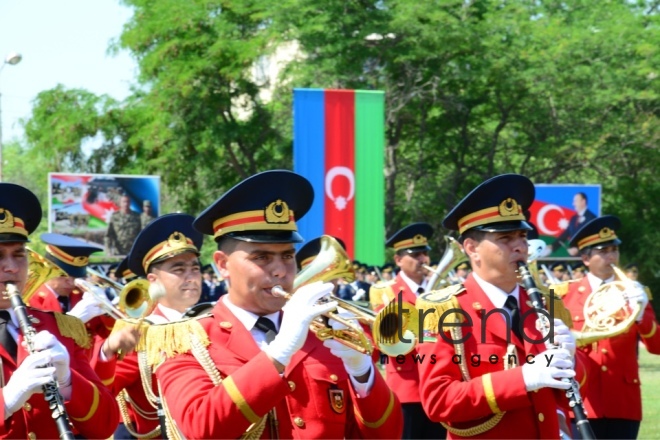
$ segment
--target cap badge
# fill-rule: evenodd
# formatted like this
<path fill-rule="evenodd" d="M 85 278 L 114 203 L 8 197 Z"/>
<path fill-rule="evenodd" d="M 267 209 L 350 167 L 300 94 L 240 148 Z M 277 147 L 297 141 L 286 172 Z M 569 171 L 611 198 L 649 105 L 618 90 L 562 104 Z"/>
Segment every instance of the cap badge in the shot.
<path fill-rule="evenodd" d="M 603 227 L 599 232 L 599 237 L 602 239 L 606 239 L 614 236 L 615 234 L 615 232 L 611 229 L 607 227 Z"/>
<path fill-rule="evenodd" d="M 419 245 L 417 244 L 423 244 L 427 242 L 426 237 L 420 234 L 418 234 L 414 236 L 412 240 L 413 240 L 413 244 Z"/>
<path fill-rule="evenodd" d="M 186 236 L 182 233 L 175 231 L 168 237 L 168 241 L 167 246 L 170 248 L 176 248 L 187 245 L 187 243 Z"/>
<path fill-rule="evenodd" d="M 512 198 L 508 198 L 500 203 L 499 208 L 499 212 L 500 216 L 505 217 L 515 216 L 519 215 L 522 211 L 516 200 Z"/>
<path fill-rule="evenodd" d="M 285 224 L 291 221 L 291 214 L 288 206 L 285 202 L 279 199 L 274 202 L 270 203 L 265 209 L 264 215 L 266 223 L 273 224 Z"/>
<path fill-rule="evenodd" d="M 73 265 L 78 266 L 83 266 L 87 264 L 89 260 L 90 259 L 86 256 L 75 256 L 73 260 Z"/>
<path fill-rule="evenodd" d="M 0 207 L 0 227 L 5 228 L 13 228 L 14 226 L 14 217 L 9 210 L 4 209 Z"/>

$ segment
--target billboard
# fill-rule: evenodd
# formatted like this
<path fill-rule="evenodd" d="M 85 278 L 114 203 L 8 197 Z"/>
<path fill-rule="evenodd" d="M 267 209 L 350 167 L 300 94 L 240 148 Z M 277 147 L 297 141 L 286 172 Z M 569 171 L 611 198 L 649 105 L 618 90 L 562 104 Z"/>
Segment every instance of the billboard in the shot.
<path fill-rule="evenodd" d="M 601 185 L 573 184 L 536 184 L 536 197 L 530 209 L 531 216 L 530 221 L 538 228 L 539 237 L 545 241 L 548 245 L 545 256 L 550 257 L 564 258 L 577 255 L 577 249 L 569 249 L 569 242 L 573 235 L 588 221 L 601 215 Z"/>
<path fill-rule="evenodd" d="M 75 237 L 88 242 L 104 246 L 106 256 L 123 256 L 129 251 L 136 236 L 143 227 L 160 214 L 160 178 L 155 176 L 49 173 L 48 177 L 49 187 L 49 231 Z"/>

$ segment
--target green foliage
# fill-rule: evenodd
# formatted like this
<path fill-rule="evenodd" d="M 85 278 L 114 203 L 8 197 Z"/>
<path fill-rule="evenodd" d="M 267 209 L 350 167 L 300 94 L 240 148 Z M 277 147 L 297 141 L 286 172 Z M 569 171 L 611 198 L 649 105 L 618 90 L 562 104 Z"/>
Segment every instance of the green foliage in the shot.
<path fill-rule="evenodd" d="M 165 212 L 179 210 L 195 214 L 239 180 L 259 170 L 291 166 L 291 87 L 382 89 L 386 91 L 386 219 L 388 233 L 411 221 L 427 221 L 435 226 L 438 254 L 442 247 L 441 218 L 469 190 L 484 179 L 503 172 L 519 172 L 539 183 L 602 183 L 605 213 L 618 214 L 624 222 L 622 260 L 642 262 L 642 279 L 660 292 L 660 250 L 657 246 L 660 186 L 654 172 L 660 167 L 659 138 L 660 31 L 656 4 L 648 2 L 577 0 L 460 1 L 372 0 L 189 0 L 123 0 L 135 11 L 113 49 L 130 51 L 140 66 L 139 82 L 132 96 L 120 103 L 79 90 L 54 89 L 39 96 L 27 128 L 29 147 L 50 171 L 63 170 L 160 174 L 164 185 Z M 252 74 L 256 64 L 283 44 L 297 43 L 301 54 L 282 71 L 270 102 L 261 97 L 264 85 Z M 98 144 L 89 156 L 81 146 L 92 138 Z"/>

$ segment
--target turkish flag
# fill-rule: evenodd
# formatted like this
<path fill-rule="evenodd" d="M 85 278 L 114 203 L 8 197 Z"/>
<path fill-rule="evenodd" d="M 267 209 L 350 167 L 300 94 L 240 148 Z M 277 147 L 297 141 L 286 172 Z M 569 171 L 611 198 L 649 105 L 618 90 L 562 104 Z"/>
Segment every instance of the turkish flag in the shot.
<path fill-rule="evenodd" d="M 576 214 L 576 211 L 571 208 L 541 201 L 535 200 L 530 208 L 531 217 L 530 220 L 538 229 L 539 235 L 557 237 L 568 227 L 570 218 Z"/>

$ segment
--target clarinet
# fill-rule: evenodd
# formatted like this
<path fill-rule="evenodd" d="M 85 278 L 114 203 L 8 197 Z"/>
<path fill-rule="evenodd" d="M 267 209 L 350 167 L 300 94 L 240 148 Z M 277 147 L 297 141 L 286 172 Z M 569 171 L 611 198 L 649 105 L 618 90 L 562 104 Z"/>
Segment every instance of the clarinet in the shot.
<path fill-rule="evenodd" d="M 574 413 L 577 428 L 583 440 L 591 440 L 596 438 L 591 427 L 586 415 L 583 402 L 579 390 L 579 385 L 575 379 L 563 378 L 562 381 L 570 382 L 571 387 L 566 392 L 570 407 Z M 538 311 L 544 309 L 543 302 L 540 289 L 536 285 L 535 281 L 529 270 L 524 262 L 519 261 L 518 265 L 522 283 L 528 294 L 542 326 L 541 331 L 543 335 L 548 334 L 550 330 L 549 323 L 546 316 Z M 558 347 L 546 340 L 546 347 L 550 349 Z"/>
<path fill-rule="evenodd" d="M 59 434 L 59 438 L 65 440 L 73 440 L 75 437 L 70 428 L 70 424 L 68 416 L 65 409 L 63 399 L 59 392 L 57 383 L 54 379 L 42 386 L 44 397 L 52 411 L 52 418 L 55 420 Z M 34 353 L 33 340 L 37 331 L 32 327 L 26 307 L 16 286 L 12 284 L 6 284 L 7 292 L 14 312 L 19 322 L 20 328 L 27 346 L 27 349 L 30 354 Z"/>

